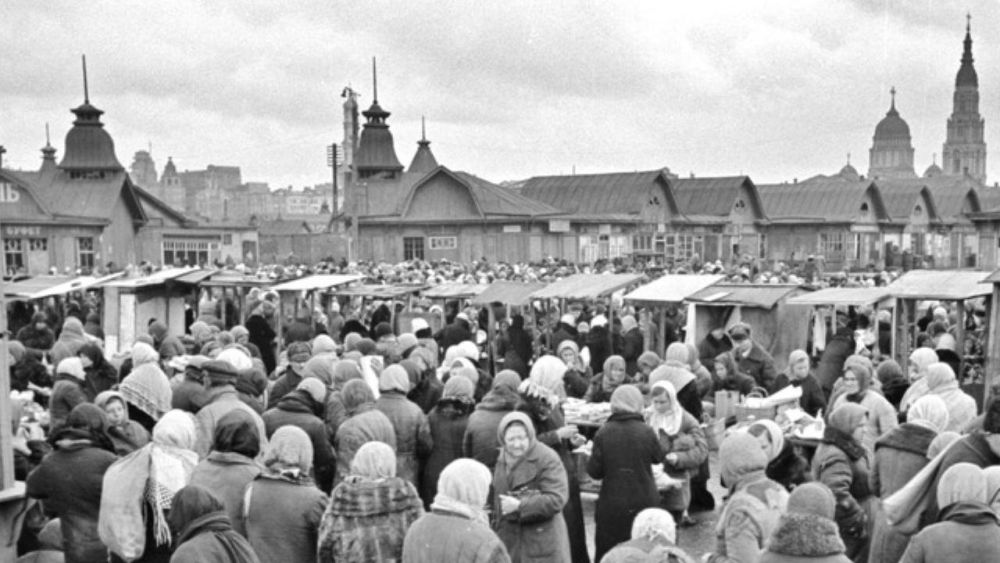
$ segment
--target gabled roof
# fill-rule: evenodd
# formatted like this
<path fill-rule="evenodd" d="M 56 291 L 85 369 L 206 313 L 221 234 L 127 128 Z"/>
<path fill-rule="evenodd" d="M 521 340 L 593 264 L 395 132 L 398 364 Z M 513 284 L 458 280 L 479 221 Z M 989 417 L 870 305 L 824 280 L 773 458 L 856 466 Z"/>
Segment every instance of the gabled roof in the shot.
<path fill-rule="evenodd" d="M 975 213 L 988 209 L 987 202 L 982 200 L 990 188 L 984 188 L 975 180 L 966 176 L 943 175 L 934 177 L 913 179 L 892 179 L 891 183 L 900 185 L 923 186 L 928 188 L 933 199 L 938 216 L 941 221 L 950 222 L 963 215 L 963 210 L 967 201 L 971 203 L 971 212 Z M 1000 204 L 1000 189 L 995 203 Z M 880 187 L 884 180 L 878 180 Z"/>
<path fill-rule="evenodd" d="M 684 178 L 672 180 L 671 184 L 680 212 L 686 216 L 728 217 L 742 187 L 746 185 L 751 195 L 751 200 L 750 204 L 754 206 L 757 215 L 762 218 L 766 217 L 765 210 L 756 187 L 748 176 L 732 176 L 728 177 Z"/>
<path fill-rule="evenodd" d="M 892 220 L 906 222 L 909 218 L 915 206 L 923 199 L 929 221 L 935 222 L 940 220 L 934 197 L 925 182 L 913 181 L 904 181 L 880 178 L 875 180 L 886 206 L 889 215 Z"/>
<path fill-rule="evenodd" d="M 767 215 L 772 222 L 785 223 L 806 220 L 810 222 L 826 222 L 835 223 L 856 221 L 861 205 L 868 196 L 874 203 L 874 221 L 885 220 L 889 217 L 885 204 L 877 187 L 870 181 L 849 182 L 842 179 L 823 178 L 788 184 L 762 184 L 757 186 L 757 190 L 763 203 Z"/>
<path fill-rule="evenodd" d="M 679 213 L 678 205 L 670 186 L 670 182 L 662 170 L 640 172 L 572 175 L 565 176 L 537 176 L 524 181 L 519 190 L 522 195 L 545 203 L 562 210 L 569 214 L 585 216 L 619 214 L 638 215 L 647 201 L 647 191 L 651 185 L 658 182 L 662 185 L 667 204 L 672 206 L 672 212 Z"/>
<path fill-rule="evenodd" d="M 138 198 L 144 205 L 148 205 L 155 208 L 165 215 L 173 219 L 183 226 L 193 225 L 196 223 L 180 212 L 170 206 L 154 195 L 137 185 L 131 184 Z"/>
<path fill-rule="evenodd" d="M 135 221 L 145 223 L 147 219 L 134 186 L 124 171 L 107 172 L 103 178 L 71 178 L 67 172 L 61 172 L 54 177 L 51 184 L 38 191 L 43 194 L 50 209 L 55 209 L 72 211 L 74 216 L 105 220 L 110 220 L 116 203 L 119 197 L 123 197 Z"/>
<path fill-rule="evenodd" d="M 37 217 L 42 218 L 50 218 L 52 214 L 45 201 L 38 197 L 34 182 L 40 174 L 36 172 L 25 172 L 0 169 L 0 179 L 4 179 L 15 184 L 19 187 L 27 194 L 38 209 Z M 24 213 L 24 208 L 20 208 L 17 213 Z"/>
<path fill-rule="evenodd" d="M 402 203 L 411 191 L 414 185 L 428 175 L 424 173 L 402 173 L 398 179 L 389 180 L 369 178 L 355 181 L 349 189 L 350 195 L 346 207 L 353 210 L 356 215 L 363 218 L 397 216 Z"/>

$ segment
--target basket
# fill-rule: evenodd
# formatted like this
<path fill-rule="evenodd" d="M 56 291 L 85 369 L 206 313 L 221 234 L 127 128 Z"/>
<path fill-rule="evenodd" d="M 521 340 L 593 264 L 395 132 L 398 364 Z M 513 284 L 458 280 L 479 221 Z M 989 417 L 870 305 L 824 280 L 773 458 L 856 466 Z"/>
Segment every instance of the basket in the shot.
<path fill-rule="evenodd" d="M 777 407 L 770 405 L 750 406 L 746 403 L 748 399 L 757 399 L 761 401 L 767 397 L 767 391 L 761 388 L 756 387 L 742 399 L 740 403 L 734 406 L 734 414 L 738 422 L 744 422 L 749 420 L 770 419 L 774 419 L 777 415 Z"/>

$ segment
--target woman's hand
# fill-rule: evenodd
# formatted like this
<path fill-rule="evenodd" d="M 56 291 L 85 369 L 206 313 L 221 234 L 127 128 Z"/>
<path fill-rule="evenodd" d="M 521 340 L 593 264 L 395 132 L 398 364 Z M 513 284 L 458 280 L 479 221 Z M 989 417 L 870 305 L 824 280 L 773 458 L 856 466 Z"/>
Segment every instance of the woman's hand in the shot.
<path fill-rule="evenodd" d="M 571 440 L 575 436 L 579 434 L 577 425 L 566 425 L 556 430 L 557 435 L 560 440 Z"/>
<path fill-rule="evenodd" d="M 678 462 L 679 458 L 679 456 L 675 453 L 670 453 L 665 456 L 665 462 L 670 465 L 674 465 Z"/>
<path fill-rule="evenodd" d="M 573 448 L 577 448 L 585 444 L 587 440 L 583 435 L 577 434 L 570 438 L 570 442 Z"/>
<path fill-rule="evenodd" d="M 514 497 L 506 495 L 500 495 L 501 505 L 501 513 L 505 516 L 515 512 L 519 509 L 520 504 L 520 500 Z"/>

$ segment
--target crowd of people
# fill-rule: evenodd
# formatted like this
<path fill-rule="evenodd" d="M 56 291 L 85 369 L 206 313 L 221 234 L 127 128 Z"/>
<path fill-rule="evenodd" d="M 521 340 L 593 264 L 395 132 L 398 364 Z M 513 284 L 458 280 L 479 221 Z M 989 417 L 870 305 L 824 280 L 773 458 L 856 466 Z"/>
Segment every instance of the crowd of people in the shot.
<path fill-rule="evenodd" d="M 124 358 L 104 350 L 97 301 L 69 300 L 65 311 L 20 311 L 29 318 L 9 344 L 16 471 L 33 500 L 17 546 L 28 562 L 58 552 L 66 562 L 131 561 L 393 561 L 432 562 L 499 561 L 694 561 L 677 543 L 678 530 L 717 510 L 716 545 L 706 560 L 721 562 L 1000 560 L 1000 447 L 1000 401 L 988 403 L 983 413 L 957 383 L 954 314 L 932 303 L 907 369 L 878 353 L 879 323 L 860 310 L 844 316 L 817 358 L 796 349 L 782 371 L 746 323 L 718 327 L 696 344 L 685 344 L 682 318 L 656 319 L 647 311 L 620 304 L 577 303 L 563 311 L 538 311 L 534 321 L 498 310 L 495 342 L 477 336 L 490 317 L 474 307 L 415 305 L 416 310 L 441 315 L 445 323 L 435 332 L 422 316 L 393 327 L 392 303 L 346 304 L 281 320 L 278 294 L 254 290 L 244 324 L 234 324 L 207 293 L 180 327 L 153 319 Z M 794 445 L 776 421 L 730 422 L 724 438 L 709 431 L 717 391 L 777 391 L 788 386 L 801 388 L 800 408 L 826 425 L 815 449 Z M 595 430 L 566 421 L 566 406 L 606 402 L 610 416 Z M 594 538 L 587 537 L 581 490 L 597 490 Z M 709 450 L 718 445 L 718 476 L 710 472 Z M 716 478 L 727 494 L 717 499 L 708 486 Z M 523 277 L 514 265 L 489 270 Z"/>

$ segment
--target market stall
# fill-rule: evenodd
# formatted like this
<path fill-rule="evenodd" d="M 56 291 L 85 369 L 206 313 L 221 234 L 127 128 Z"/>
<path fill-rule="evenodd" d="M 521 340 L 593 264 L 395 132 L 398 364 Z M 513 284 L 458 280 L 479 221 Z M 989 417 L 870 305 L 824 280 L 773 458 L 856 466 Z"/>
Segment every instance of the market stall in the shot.
<path fill-rule="evenodd" d="M 308 301 L 310 311 L 314 310 L 319 299 L 322 306 L 322 297 L 331 295 L 333 290 L 365 279 L 360 275 L 346 275 L 324 274 L 322 275 L 312 275 L 274 285 L 271 289 L 279 294 L 280 304 L 276 322 L 281 323 L 287 320 L 294 319 L 301 307 Z M 278 349 L 283 348 L 283 335 L 281 330 L 275 330 L 279 335 Z"/>
<path fill-rule="evenodd" d="M 694 327 L 694 343 L 701 342 L 714 328 L 729 327 L 739 322 L 744 322 L 752 327 L 752 339 L 774 358 L 776 370 L 782 371 L 786 368 L 788 356 L 791 351 L 805 348 L 809 324 L 809 307 L 788 303 L 791 298 L 811 292 L 807 288 L 796 285 L 758 284 L 716 284 L 695 293 L 686 300 L 694 306 L 693 322 L 689 316 L 689 325 Z"/>
<path fill-rule="evenodd" d="M 390 323 L 395 333 L 409 332 L 409 323 L 414 316 L 405 314 L 412 310 L 415 298 L 418 293 L 428 286 L 421 284 L 382 285 L 378 284 L 353 284 L 337 290 L 336 298 L 356 299 L 360 300 L 360 306 L 358 310 L 363 310 L 364 301 L 380 300 L 390 302 L 389 310 L 391 314 Z M 398 315 L 394 303 L 401 302 L 405 304 L 403 311 Z"/>
<path fill-rule="evenodd" d="M 872 313 L 871 326 L 877 329 L 878 323 L 876 319 L 879 309 L 893 309 L 894 302 L 887 287 L 861 287 L 849 288 L 841 287 L 839 288 L 827 288 L 794 297 L 789 300 L 790 304 L 811 308 L 811 317 L 809 325 L 812 329 L 811 345 L 808 351 L 814 357 L 824 350 L 828 335 L 830 338 L 837 332 L 837 313 L 846 312 L 851 308 L 862 309 L 870 309 Z M 893 349 L 881 350 L 877 337 L 872 350 L 875 355 L 882 354 L 892 357 Z"/>
<path fill-rule="evenodd" d="M 637 306 L 649 308 L 652 314 L 658 314 L 659 320 L 657 324 L 659 331 L 658 335 L 646 335 L 645 344 L 647 350 L 653 350 L 662 358 L 665 352 L 666 329 L 668 309 L 672 307 L 681 307 L 688 297 L 723 280 L 725 276 L 717 275 L 693 275 L 667 274 L 640 287 L 625 295 L 623 299 L 627 303 Z"/>
<path fill-rule="evenodd" d="M 470 300 L 470 305 L 486 307 L 488 312 L 487 335 L 489 345 L 488 352 L 493 374 L 503 368 L 498 366 L 503 360 L 497 356 L 496 343 L 496 331 L 498 320 L 502 320 L 508 317 L 510 309 L 518 310 L 522 314 L 526 311 L 530 313 L 529 317 L 530 321 L 526 326 L 536 326 L 533 309 L 530 305 L 533 294 L 547 286 L 545 283 L 535 282 L 496 281 Z M 502 313 L 502 317 L 498 312 L 498 307 Z"/>
<path fill-rule="evenodd" d="M 13 438 L 11 423 L 12 417 L 12 403 L 7 399 L 11 394 L 8 359 L 6 315 L 1 315 L 0 320 L 0 333 L 2 340 L 0 344 L 0 418 L 3 422 L 0 426 L 0 561 L 14 561 L 17 557 L 17 543 L 26 510 L 25 482 L 15 480 Z M 7 293 L 10 282 L 0 281 L 3 288 L 3 294 Z M 6 311 L 5 298 L 4 305 Z"/>
<path fill-rule="evenodd" d="M 233 272 L 216 272 L 209 278 L 200 283 L 200 287 L 204 290 L 211 292 L 213 298 L 218 298 L 221 306 L 220 317 L 228 329 L 237 324 L 243 324 L 251 312 L 247 300 L 249 292 L 254 288 L 263 289 L 272 285 L 274 281 L 267 278 Z M 235 311 L 230 310 L 231 305 Z"/>
<path fill-rule="evenodd" d="M 642 280 L 644 276 L 637 274 L 576 274 L 554 282 L 531 295 L 533 299 L 557 301 L 560 316 L 566 312 L 568 303 L 575 302 L 590 302 L 602 300 L 608 300 L 608 330 L 609 346 L 613 347 L 614 308 L 610 302 L 613 294 L 627 290 L 638 285 Z"/>

